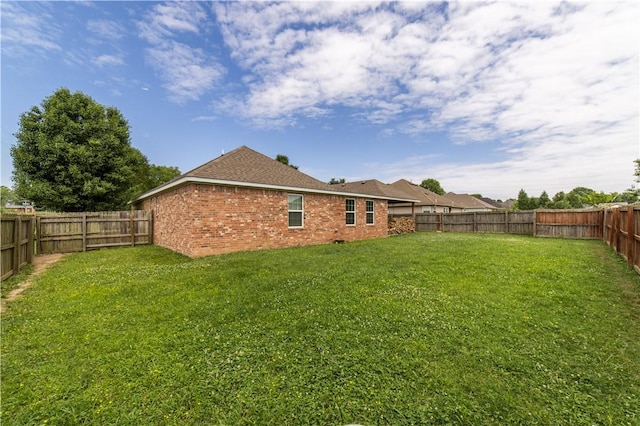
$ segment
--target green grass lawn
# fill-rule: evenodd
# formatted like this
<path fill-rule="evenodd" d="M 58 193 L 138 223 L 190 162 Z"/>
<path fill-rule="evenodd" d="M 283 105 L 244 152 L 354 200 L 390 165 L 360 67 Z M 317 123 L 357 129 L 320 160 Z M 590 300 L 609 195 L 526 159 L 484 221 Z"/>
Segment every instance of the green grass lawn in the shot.
<path fill-rule="evenodd" d="M 154 246 L 88 252 L 68 256 L 35 280 L 33 286 L 2 315 L 1 424 L 248 424 L 263 425 L 488 424 L 640 424 L 640 278 L 601 242 L 490 235 L 420 233 L 372 241 L 234 254 L 192 260 Z"/>

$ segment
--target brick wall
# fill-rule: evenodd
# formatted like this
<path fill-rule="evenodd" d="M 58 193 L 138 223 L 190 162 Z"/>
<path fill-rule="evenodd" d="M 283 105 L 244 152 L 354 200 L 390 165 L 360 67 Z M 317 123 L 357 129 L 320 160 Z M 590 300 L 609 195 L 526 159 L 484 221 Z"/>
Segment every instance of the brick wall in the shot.
<path fill-rule="evenodd" d="M 141 202 L 140 208 L 154 211 L 154 243 L 192 257 L 197 257 L 239 251 L 289 247 L 329 243 L 339 240 L 350 241 L 371 238 L 378 238 L 387 236 L 387 201 L 374 199 L 374 225 L 366 225 L 365 198 L 356 198 L 356 225 L 346 225 L 345 202 L 346 197 L 341 195 L 309 194 L 300 192 L 303 196 L 304 228 L 288 228 L 288 192 L 262 189 L 196 184 L 189 184 L 154 196 Z"/>

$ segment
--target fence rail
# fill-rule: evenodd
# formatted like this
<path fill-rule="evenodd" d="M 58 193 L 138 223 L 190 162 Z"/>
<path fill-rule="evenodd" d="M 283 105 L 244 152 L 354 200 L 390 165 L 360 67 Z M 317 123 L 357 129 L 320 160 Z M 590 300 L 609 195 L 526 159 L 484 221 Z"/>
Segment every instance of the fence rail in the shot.
<path fill-rule="evenodd" d="M 33 216 L 16 215 L 1 215 L 1 262 L 0 281 L 3 281 L 21 270 L 25 266 L 32 261 L 34 250 L 34 220 Z"/>
<path fill-rule="evenodd" d="M 143 210 L 134 210 L 132 211 L 100 212 L 90 213 L 67 213 L 55 215 L 38 216 L 36 221 L 38 253 L 57 253 L 78 252 L 108 247 L 129 246 L 152 244 L 152 229 L 153 225 L 151 212 Z"/>

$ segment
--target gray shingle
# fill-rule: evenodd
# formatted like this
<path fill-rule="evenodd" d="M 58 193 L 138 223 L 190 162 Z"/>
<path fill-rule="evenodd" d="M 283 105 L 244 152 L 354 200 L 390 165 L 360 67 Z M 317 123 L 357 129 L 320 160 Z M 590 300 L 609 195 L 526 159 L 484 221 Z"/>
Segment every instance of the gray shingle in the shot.
<path fill-rule="evenodd" d="M 337 187 L 338 191 L 362 194 L 374 195 L 396 200 L 415 200 L 416 197 L 392 186 L 375 179 L 374 179 L 331 185 Z"/>
<path fill-rule="evenodd" d="M 264 155 L 245 146 L 242 146 L 210 161 L 186 173 L 180 177 L 194 177 L 226 181 L 278 186 L 317 190 L 332 191 L 331 186 L 280 162 Z"/>

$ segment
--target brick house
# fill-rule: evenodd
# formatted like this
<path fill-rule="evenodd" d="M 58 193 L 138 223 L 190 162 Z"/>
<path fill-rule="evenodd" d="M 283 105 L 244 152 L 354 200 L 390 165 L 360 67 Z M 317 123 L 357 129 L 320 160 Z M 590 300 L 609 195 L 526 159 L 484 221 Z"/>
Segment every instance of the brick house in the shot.
<path fill-rule="evenodd" d="M 341 240 L 348 241 L 386 237 L 388 224 L 388 203 L 417 201 L 403 195 L 398 197 L 377 193 L 351 192 L 337 185 L 329 185 L 253 150 L 243 146 L 208 162 L 162 185 L 143 194 L 134 201 L 134 207 L 152 211 L 154 220 L 153 231 L 153 243 L 192 257 L 197 257 L 239 251 L 323 244 Z"/>

